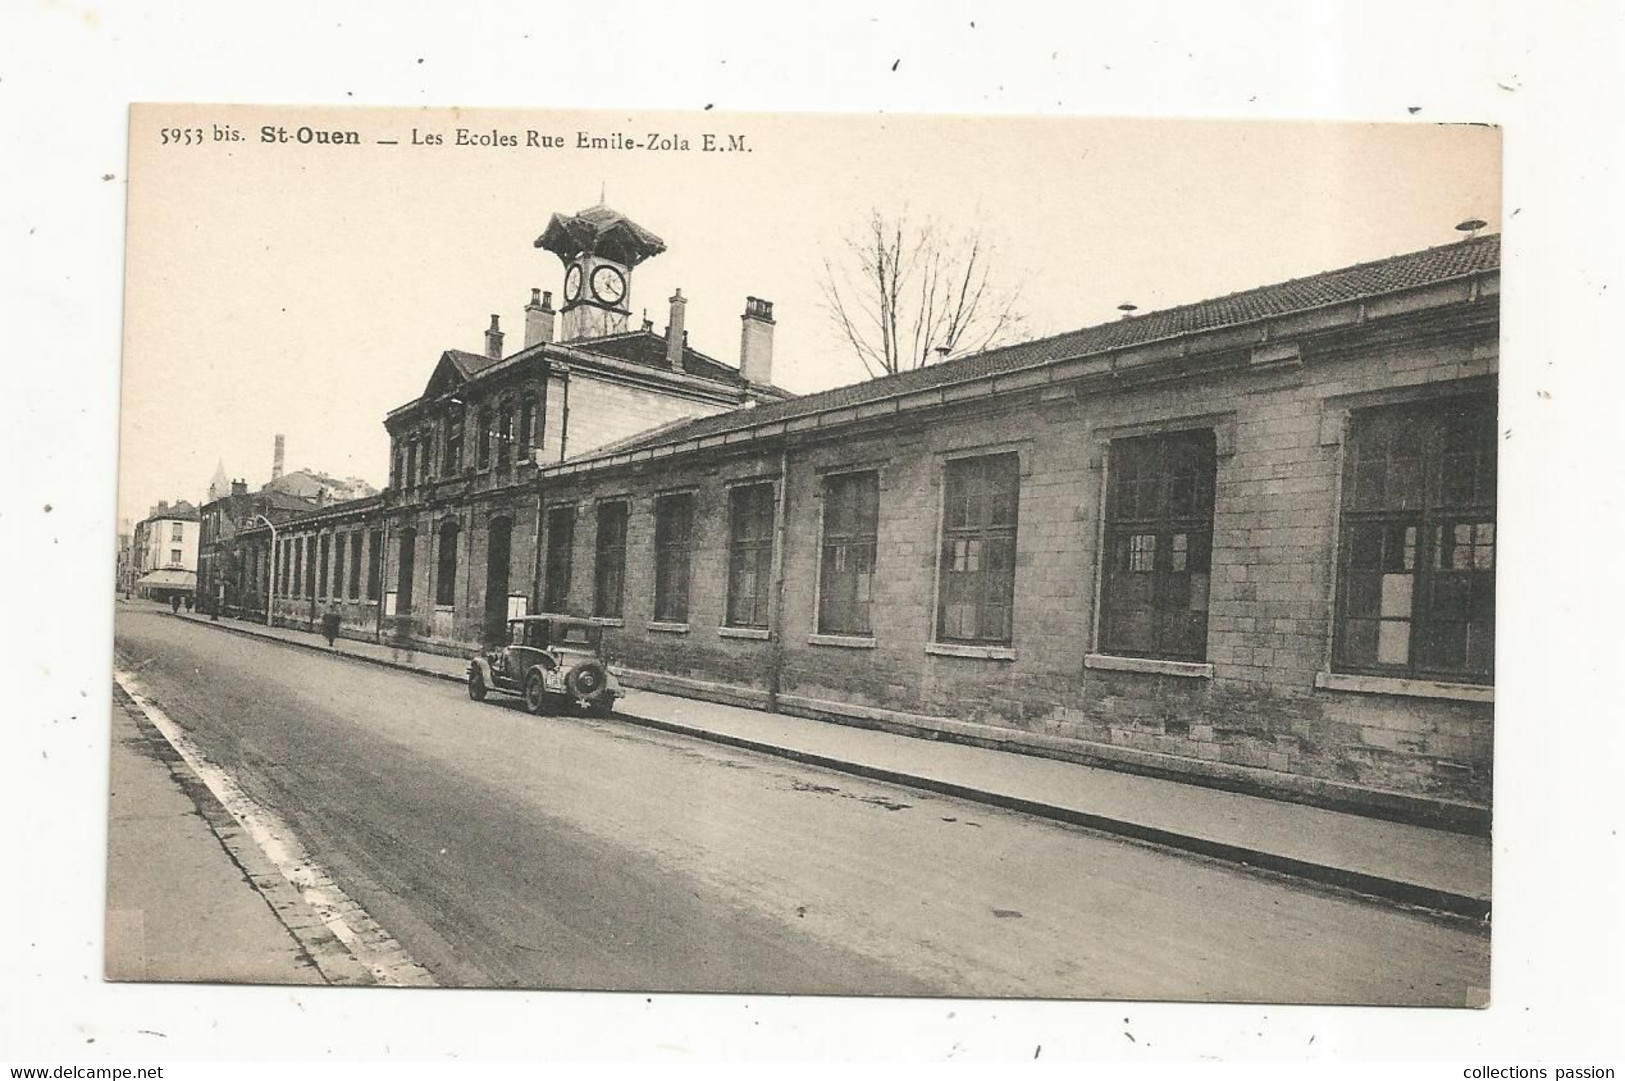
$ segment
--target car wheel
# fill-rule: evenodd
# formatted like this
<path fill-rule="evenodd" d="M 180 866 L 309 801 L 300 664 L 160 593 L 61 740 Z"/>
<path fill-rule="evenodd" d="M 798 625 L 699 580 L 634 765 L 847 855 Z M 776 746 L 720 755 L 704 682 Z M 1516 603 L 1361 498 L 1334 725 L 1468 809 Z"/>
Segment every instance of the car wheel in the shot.
<path fill-rule="evenodd" d="M 485 701 L 488 691 L 480 670 L 476 668 L 470 671 L 467 682 L 468 693 L 471 700 L 478 702 Z"/>
<path fill-rule="evenodd" d="M 524 689 L 524 702 L 527 710 L 533 714 L 543 714 L 546 702 L 546 694 L 541 671 L 532 671 L 527 677 Z"/>

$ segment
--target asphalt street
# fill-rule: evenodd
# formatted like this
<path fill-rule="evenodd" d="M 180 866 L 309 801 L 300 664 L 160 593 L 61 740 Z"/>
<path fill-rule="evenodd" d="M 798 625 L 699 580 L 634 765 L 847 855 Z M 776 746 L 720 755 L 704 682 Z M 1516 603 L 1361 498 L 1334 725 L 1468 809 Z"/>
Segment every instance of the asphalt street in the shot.
<path fill-rule="evenodd" d="M 219 632 L 140 605 L 118 606 L 115 663 L 136 672 L 147 694 L 256 800 L 280 814 L 331 877 L 443 985 L 666 991 L 1053 997 L 1440 1005 L 1479 1004 L 1488 996 L 1489 938 L 1459 925 L 1071 827 L 608 720 L 529 715 L 503 695 L 476 705 L 454 684 Z"/>

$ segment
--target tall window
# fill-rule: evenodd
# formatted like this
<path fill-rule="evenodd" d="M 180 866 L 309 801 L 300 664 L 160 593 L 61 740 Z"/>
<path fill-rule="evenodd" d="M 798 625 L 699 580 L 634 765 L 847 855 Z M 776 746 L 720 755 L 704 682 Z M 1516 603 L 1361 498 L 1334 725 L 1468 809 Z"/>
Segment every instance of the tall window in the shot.
<path fill-rule="evenodd" d="M 361 565 L 363 541 L 363 535 L 359 530 L 350 535 L 350 562 L 348 584 L 349 588 L 348 595 L 350 599 L 358 599 L 360 592 Z"/>
<path fill-rule="evenodd" d="M 1352 415 L 1344 466 L 1335 647 L 1336 668 L 1348 672 L 1486 683 L 1493 682 L 1496 497 L 1495 405 L 1492 397 L 1482 396 L 1358 411 Z"/>
<path fill-rule="evenodd" d="M 628 504 L 624 501 L 599 503 L 597 510 L 597 525 L 595 549 L 594 615 L 619 619 L 623 613 L 624 577 L 628 514 Z"/>
<path fill-rule="evenodd" d="M 366 596 L 368 600 L 374 600 L 378 598 L 381 581 L 382 561 L 382 530 L 372 530 L 369 536 L 368 549 L 368 570 Z"/>
<path fill-rule="evenodd" d="M 346 535 L 341 533 L 335 537 L 334 544 L 333 586 L 331 595 L 335 598 L 342 598 L 344 594 L 345 580 L 345 573 L 347 564 Z"/>
<path fill-rule="evenodd" d="M 1216 460 L 1213 430 L 1197 430 L 1114 440 L 1109 455 L 1101 645 L 1106 652 L 1119 655 L 1194 661 L 1206 660 L 1206 647 Z"/>
<path fill-rule="evenodd" d="M 305 545 L 296 539 L 291 542 L 293 549 L 293 568 L 290 595 L 297 595 L 304 579 L 304 565 L 303 554 Z"/>
<path fill-rule="evenodd" d="M 692 493 L 679 493 L 658 497 L 656 501 L 655 570 L 655 619 L 660 622 L 687 623 L 694 520 L 694 497 Z"/>
<path fill-rule="evenodd" d="M 464 413 L 460 407 L 455 407 L 446 419 L 445 438 L 445 466 L 448 475 L 454 475 L 460 472 L 462 467 Z"/>
<path fill-rule="evenodd" d="M 422 432 L 418 439 L 419 454 L 420 458 L 418 479 L 420 483 L 427 483 L 430 478 L 433 440 L 430 432 Z"/>
<path fill-rule="evenodd" d="M 455 590 L 458 556 L 457 549 L 460 529 L 459 524 L 454 518 L 446 521 L 440 528 L 438 539 L 438 555 L 435 588 L 435 603 L 439 606 L 452 606 L 455 602 Z"/>
<path fill-rule="evenodd" d="M 504 400 L 500 406 L 499 413 L 497 452 L 497 468 L 506 468 L 510 463 L 512 456 L 512 447 L 514 418 L 512 402 Z"/>
<path fill-rule="evenodd" d="M 328 590 L 329 572 L 330 539 L 326 534 L 320 537 L 320 547 L 318 579 L 319 589 L 315 595 L 323 597 L 329 596 Z"/>
<path fill-rule="evenodd" d="M 574 506 L 558 506 L 548 510 L 546 521 L 546 557 L 543 607 L 546 612 L 564 612 L 568 604 L 575 519 Z"/>
<path fill-rule="evenodd" d="M 823 498 L 823 532 L 819 578 L 818 632 L 831 635 L 868 636 L 872 633 L 870 612 L 878 523 L 878 475 L 874 471 L 830 476 L 825 480 Z"/>
<path fill-rule="evenodd" d="M 520 399 L 516 457 L 520 461 L 530 461 L 533 433 L 533 399 L 527 394 Z"/>
<path fill-rule="evenodd" d="M 490 408 L 483 406 L 477 411 L 477 418 L 478 430 L 476 443 L 477 451 L 477 467 L 482 470 L 488 468 L 490 464 L 491 428 L 492 421 Z"/>
<path fill-rule="evenodd" d="M 406 474 L 404 478 L 404 484 L 408 487 L 414 486 L 418 481 L 418 442 L 415 436 L 407 441 L 406 466 Z"/>
<path fill-rule="evenodd" d="M 404 614 L 412 610 L 414 595 L 416 540 L 416 530 L 407 527 L 400 532 L 398 543 L 399 548 L 396 608 L 397 613 Z"/>
<path fill-rule="evenodd" d="M 727 626 L 765 628 L 768 624 L 775 518 L 774 486 L 771 482 L 734 487 L 729 494 L 729 553 Z"/>
<path fill-rule="evenodd" d="M 305 593 L 307 597 L 313 598 L 318 594 L 316 589 L 317 583 L 318 541 L 314 535 L 306 540 L 305 567 L 306 574 L 305 587 Z"/>
<path fill-rule="evenodd" d="M 179 548 L 173 548 L 170 554 L 170 564 L 179 566 L 182 562 L 182 550 Z"/>
<path fill-rule="evenodd" d="M 1003 646 L 1011 642 L 1020 458 L 1012 453 L 949 461 L 945 467 L 942 545 L 939 562 L 938 640 Z"/>
<path fill-rule="evenodd" d="M 172 524 L 171 538 L 173 542 L 181 542 L 183 539 L 183 525 L 178 522 Z"/>

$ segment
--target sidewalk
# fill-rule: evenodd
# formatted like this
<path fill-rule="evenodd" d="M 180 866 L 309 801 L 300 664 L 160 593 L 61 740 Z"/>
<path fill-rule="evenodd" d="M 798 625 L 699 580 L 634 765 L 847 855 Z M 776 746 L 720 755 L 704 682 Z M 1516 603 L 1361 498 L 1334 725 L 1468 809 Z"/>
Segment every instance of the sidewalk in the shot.
<path fill-rule="evenodd" d="M 217 831 L 231 818 L 201 783 L 189 777 L 185 765 L 157 731 L 142 721 L 139 708 L 115 686 L 112 715 L 105 967 L 105 978 L 112 981 L 186 981 L 323 984 L 327 981 L 246 868 L 229 852 Z"/>
<path fill-rule="evenodd" d="M 1004 751 L 901 735 L 631 689 L 618 705 L 617 715 L 630 722 L 812 764 L 876 780 L 899 783 L 1387 899 L 1477 919 L 1487 919 L 1490 910 L 1491 848 L 1487 839 L 1270 799 Z M 224 619 L 214 627 L 462 682 L 467 660 L 342 639 L 331 650 L 318 635 Z M 181 617 L 208 623 L 204 615 Z"/>

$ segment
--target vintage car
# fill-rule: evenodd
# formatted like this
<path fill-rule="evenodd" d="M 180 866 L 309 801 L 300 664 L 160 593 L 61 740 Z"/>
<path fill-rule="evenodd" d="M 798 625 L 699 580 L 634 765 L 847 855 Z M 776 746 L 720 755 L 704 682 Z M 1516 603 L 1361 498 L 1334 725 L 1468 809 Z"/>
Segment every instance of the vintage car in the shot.
<path fill-rule="evenodd" d="M 482 702 L 491 690 L 521 695 L 529 712 L 541 714 L 552 704 L 568 708 L 573 707 L 599 716 L 607 715 L 622 692 L 618 681 L 606 668 L 602 643 L 602 627 L 588 619 L 556 614 L 537 614 L 507 621 L 507 643 L 470 659 L 467 683 L 470 699 Z"/>

